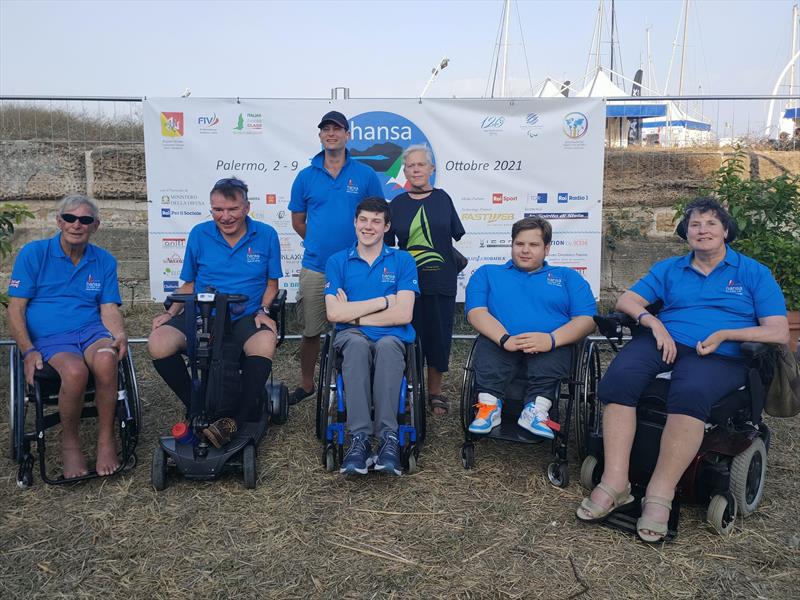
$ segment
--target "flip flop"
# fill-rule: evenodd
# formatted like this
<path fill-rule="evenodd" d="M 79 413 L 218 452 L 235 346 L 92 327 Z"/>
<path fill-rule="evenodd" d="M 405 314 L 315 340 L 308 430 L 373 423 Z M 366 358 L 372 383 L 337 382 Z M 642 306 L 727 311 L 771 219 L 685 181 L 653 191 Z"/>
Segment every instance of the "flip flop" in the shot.
<path fill-rule="evenodd" d="M 642 517 L 637 520 L 636 527 L 637 534 L 641 540 L 650 543 L 656 543 L 662 541 L 667 534 L 668 530 L 668 522 L 660 522 Z M 659 505 L 664 507 L 670 512 L 672 508 L 672 501 L 663 497 L 655 496 L 643 497 L 641 503 L 643 512 L 645 507 L 649 503 Z M 653 534 L 644 534 L 641 530 L 650 530 Z"/>
<path fill-rule="evenodd" d="M 443 409 L 443 413 L 436 416 L 443 416 L 449 413 L 450 404 L 449 399 L 445 396 L 441 394 L 429 394 L 428 399 L 432 414 L 437 414 L 434 409 Z"/>
<path fill-rule="evenodd" d="M 631 494 L 631 486 L 629 482 L 624 490 L 621 493 L 600 481 L 596 487 L 602 491 L 612 499 L 611 505 L 607 507 L 602 506 L 591 500 L 591 497 L 585 497 L 576 513 L 577 518 L 581 521 L 589 523 L 594 523 L 602 521 L 615 512 L 633 502 L 634 498 Z M 588 512 L 591 516 L 590 518 L 582 517 L 582 511 Z"/>

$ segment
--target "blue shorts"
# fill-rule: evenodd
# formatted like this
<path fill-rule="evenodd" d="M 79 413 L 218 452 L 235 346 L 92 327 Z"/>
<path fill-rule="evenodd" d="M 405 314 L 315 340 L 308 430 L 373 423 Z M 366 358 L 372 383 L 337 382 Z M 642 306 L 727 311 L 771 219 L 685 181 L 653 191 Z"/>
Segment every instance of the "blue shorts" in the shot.
<path fill-rule="evenodd" d="M 67 352 L 83 356 L 87 348 L 100 339 L 113 339 L 112 335 L 100 321 L 80 329 L 37 339 L 34 343 L 35 349 L 41 353 L 44 361 L 49 361 L 51 357 L 60 352 Z"/>

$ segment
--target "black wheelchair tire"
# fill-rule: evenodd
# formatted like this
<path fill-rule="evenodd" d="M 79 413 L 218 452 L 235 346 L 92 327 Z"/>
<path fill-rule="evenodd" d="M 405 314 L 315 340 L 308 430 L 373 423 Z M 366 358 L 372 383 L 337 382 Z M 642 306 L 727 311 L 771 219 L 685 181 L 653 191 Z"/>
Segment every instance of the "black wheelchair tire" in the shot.
<path fill-rule="evenodd" d="M 151 483 L 156 491 L 163 491 L 167 486 L 167 475 L 166 452 L 158 445 L 154 450 L 151 468 Z"/>
<path fill-rule="evenodd" d="M 254 444 L 247 444 L 242 451 L 242 458 L 243 480 L 245 488 L 250 489 L 254 489 L 256 486 L 256 450 Z"/>

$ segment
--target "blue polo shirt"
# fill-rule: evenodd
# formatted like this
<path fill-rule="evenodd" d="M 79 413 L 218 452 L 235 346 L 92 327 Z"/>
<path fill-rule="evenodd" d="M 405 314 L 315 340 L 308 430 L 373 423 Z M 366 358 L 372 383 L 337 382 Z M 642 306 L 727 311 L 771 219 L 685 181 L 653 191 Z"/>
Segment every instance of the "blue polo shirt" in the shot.
<path fill-rule="evenodd" d="M 502 265 L 483 265 L 472 275 L 466 289 L 465 314 L 474 308 L 485 307 L 493 317 L 499 321 L 511 336 L 527 332 L 550 332 L 562 326 L 577 316 L 593 316 L 596 312 L 596 304 L 589 285 L 580 274 L 570 268 L 550 265 L 545 261 L 540 269 L 530 272 L 519 269 L 510 260 Z"/>
<path fill-rule="evenodd" d="M 356 248 L 358 244 L 354 244 L 349 248 L 336 253 L 327 261 L 325 294 L 335 296 L 339 288 L 344 290 L 349 301 L 361 301 L 397 293 L 406 290 L 419 294 L 416 263 L 414 259 L 408 252 L 384 246 L 378 258 L 370 265 L 360 257 Z M 412 343 L 416 337 L 411 323 L 405 325 L 391 326 L 360 326 L 361 331 L 373 342 L 384 336 L 392 335 L 407 343 Z M 337 322 L 336 331 L 356 326 Z"/>
<path fill-rule="evenodd" d="M 60 243 L 61 233 L 52 238 L 30 242 L 21 249 L 14 263 L 8 290 L 9 296 L 29 299 L 26 309 L 26 325 L 32 341 L 48 336 L 80 330 L 91 324 L 100 322 L 100 304 L 121 304 L 116 268 L 118 262 L 109 252 L 91 244 L 86 245 L 83 256 L 76 266 L 64 252 Z"/>
<path fill-rule="evenodd" d="M 383 197 L 383 189 L 373 168 L 352 159 L 347 150 L 345 163 L 335 180 L 324 167 L 324 150 L 313 158 L 310 166 L 299 172 L 292 186 L 289 210 L 294 213 L 306 213 L 306 235 L 304 241 L 303 267 L 321 273 L 325 272 L 327 260 L 331 255 L 352 245 L 356 240 L 354 226 L 355 210 L 360 201 L 367 197 Z"/>
<path fill-rule="evenodd" d="M 278 237 L 274 228 L 267 224 L 246 217 L 247 231 L 234 247 L 229 246 L 213 220 L 197 224 L 190 232 L 186 248 L 183 267 L 180 276 L 183 281 L 194 282 L 195 292 L 202 292 L 210 287 L 221 293 L 246 294 L 249 298 L 243 312 L 232 316 L 233 320 L 255 313 L 259 309 L 269 279 L 277 279 L 282 277 L 280 246 Z"/>
<path fill-rule="evenodd" d="M 786 309 L 783 294 L 768 268 L 757 261 L 727 247 L 725 258 L 706 276 L 691 266 L 693 253 L 680 257 L 672 257 L 656 263 L 645 276 L 629 289 L 651 303 L 661 299 L 664 305 L 658 317 L 676 342 L 692 347 L 720 329 L 739 329 L 758 325 L 758 318 L 786 315 Z M 740 343 L 727 341 L 721 344 L 716 352 L 722 355 L 740 356 Z"/>

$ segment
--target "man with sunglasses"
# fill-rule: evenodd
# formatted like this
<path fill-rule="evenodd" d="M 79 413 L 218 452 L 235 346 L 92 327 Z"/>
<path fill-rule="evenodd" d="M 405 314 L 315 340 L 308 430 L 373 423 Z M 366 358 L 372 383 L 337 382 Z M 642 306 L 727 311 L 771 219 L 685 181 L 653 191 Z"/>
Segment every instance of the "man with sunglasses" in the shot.
<path fill-rule="evenodd" d="M 210 194 L 212 220 L 196 225 L 189 234 L 180 279 L 184 282 L 175 293 L 203 292 L 210 288 L 222 293 L 245 294 L 249 299 L 241 311 L 231 310 L 232 336 L 242 344 L 245 355 L 243 382 L 243 401 L 234 414 L 223 416 L 202 432 L 209 442 L 218 448 L 228 443 L 241 422 L 255 420 L 255 399 L 259 397 L 270 374 L 276 345 L 276 324 L 268 315 L 269 306 L 278 291 L 278 280 L 282 275 L 279 240 L 274 227 L 249 218 L 248 186 L 237 178 L 225 178 L 216 182 Z M 154 319 L 148 346 L 156 370 L 189 410 L 191 402 L 191 381 L 181 354 L 186 351 L 185 319 L 181 314 L 184 305 L 176 303 Z"/>
<path fill-rule="evenodd" d="M 339 111 L 330 111 L 324 115 L 318 125 L 319 139 L 324 149 L 312 158 L 310 166 L 299 172 L 292 186 L 289 209 L 292 213 L 292 226 L 304 241 L 304 253 L 299 279 L 299 291 L 297 297 L 297 312 L 302 332 L 300 351 L 301 383 L 289 397 L 290 404 L 294 404 L 314 393 L 313 375 L 319 350 L 320 335 L 330 327 L 327 320 L 324 294 L 326 261 L 335 253 L 353 245 L 356 241 L 353 219 L 357 205 L 367 197 L 383 197 L 383 189 L 373 168 L 351 158 L 346 146 L 350 136 L 348 119 Z"/>
<path fill-rule="evenodd" d="M 32 385 L 35 371 L 43 369 L 45 361 L 58 372 L 61 380 L 58 403 L 62 432 L 63 477 L 68 478 L 82 477 L 89 472 L 81 447 L 79 429 L 84 394 L 90 371 L 95 381 L 95 402 L 98 414 L 97 425 L 96 474 L 103 476 L 112 475 L 120 467 L 113 433 L 115 404 L 117 397 L 117 362 L 127 353 L 127 336 L 124 329 L 115 258 L 109 252 L 89 243 L 90 236 L 99 228 L 98 207 L 87 195 L 66 196 L 57 206 L 57 223 L 60 233 L 53 238 L 30 242 L 21 249 L 15 261 L 9 285 L 8 321 L 10 330 L 24 361 L 25 382 Z"/>

